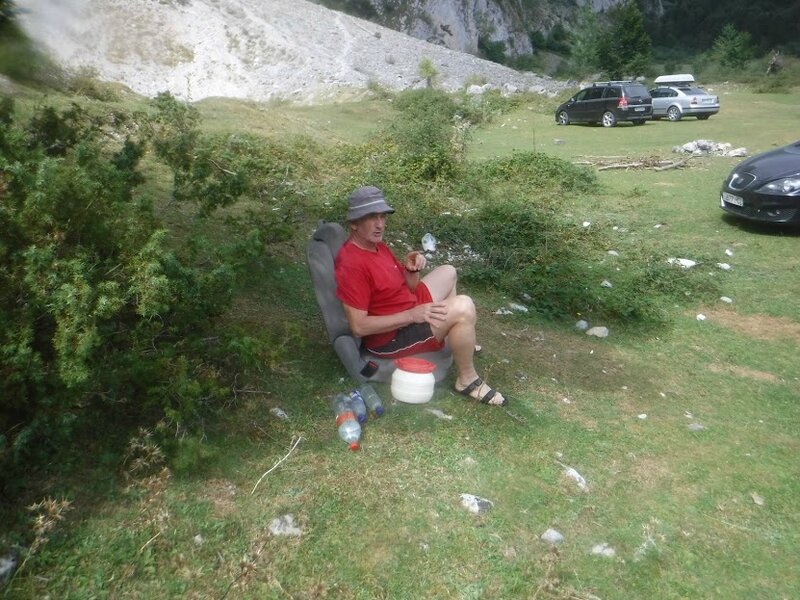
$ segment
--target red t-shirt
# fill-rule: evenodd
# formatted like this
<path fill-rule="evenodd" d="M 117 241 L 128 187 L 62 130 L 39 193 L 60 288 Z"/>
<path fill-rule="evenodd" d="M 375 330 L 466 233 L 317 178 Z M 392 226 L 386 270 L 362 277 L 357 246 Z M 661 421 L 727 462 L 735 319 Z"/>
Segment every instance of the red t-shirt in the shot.
<path fill-rule="evenodd" d="M 417 304 L 417 296 L 408 288 L 403 273 L 404 267 L 384 243 L 379 243 L 375 252 L 360 248 L 347 239 L 341 248 L 335 259 L 335 276 L 337 284 L 337 299 L 354 308 L 366 311 L 370 315 L 382 316 L 397 313 L 411 308 Z M 390 341 L 394 336 L 394 331 L 366 336 L 364 340 L 365 346 L 376 348 Z"/>

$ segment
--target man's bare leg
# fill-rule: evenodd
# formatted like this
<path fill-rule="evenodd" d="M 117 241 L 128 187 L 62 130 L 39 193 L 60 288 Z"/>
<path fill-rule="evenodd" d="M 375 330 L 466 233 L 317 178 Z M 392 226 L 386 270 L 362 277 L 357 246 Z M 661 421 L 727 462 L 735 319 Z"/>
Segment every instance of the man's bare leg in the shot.
<path fill-rule="evenodd" d="M 435 302 L 441 302 L 456 295 L 457 273 L 455 268 L 450 265 L 443 265 L 436 268 L 423 277 L 421 281 L 424 283 L 430 292 L 432 297 Z"/>
<path fill-rule="evenodd" d="M 457 295 L 445 300 L 448 307 L 447 317 L 444 323 L 437 327 L 432 327 L 434 334 L 438 339 L 442 340 L 446 337 L 450 345 L 457 371 L 457 378 L 455 386 L 458 391 L 463 390 L 479 378 L 474 365 L 475 342 L 476 338 L 475 328 L 477 317 L 474 303 L 470 297 L 463 295 Z M 491 388 L 484 383 L 474 390 L 470 395 L 478 399 L 482 398 Z M 503 397 L 498 391 L 488 404 L 495 405 L 501 405 L 504 401 Z"/>

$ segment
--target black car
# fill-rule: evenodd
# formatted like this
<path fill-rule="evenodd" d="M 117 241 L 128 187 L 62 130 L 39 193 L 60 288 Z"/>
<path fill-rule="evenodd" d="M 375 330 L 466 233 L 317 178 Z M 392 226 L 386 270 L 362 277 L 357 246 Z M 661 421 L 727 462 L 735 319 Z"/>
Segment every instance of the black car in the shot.
<path fill-rule="evenodd" d="M 743 218 L 763 222 L 800 224 L 800 141 L 784 147 L 754 156 L 737 165 L 725 181 L 721 189 L 720 205 L 723 210 Z"/>
<path fill-rule="evenodd" d="M 601 123 L 606 127 L 612 127 L 621 121 L 629 121 L 637 125 L 643 125 L 652 116 L 652 99 L 646 87 L 640 83 L 629 81 L 611 81 L 607 82 L 597 82 L 583 89 L 556 109 L 555 120 L 559 125 L 568 125 L 574 122 Z"/>

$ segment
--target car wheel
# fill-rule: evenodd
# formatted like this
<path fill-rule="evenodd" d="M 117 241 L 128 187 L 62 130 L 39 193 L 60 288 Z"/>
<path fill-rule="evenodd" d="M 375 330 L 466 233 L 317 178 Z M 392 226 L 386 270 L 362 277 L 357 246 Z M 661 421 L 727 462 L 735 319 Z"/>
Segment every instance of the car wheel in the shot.
<path fill-rule="evenodd" d="M 670 121 L 679 121 L 682 116 L 680 109 L 676 106 L 670 106 L 667 112 L 667 115 Z"/>
<path fill-rule="evenodd" d="M 707 120 L 712 115 L 698 115 L 697 118 L 699 120 Z"/>
<path fill-rule="evenodd" d="M 602 116 L 602 125 L 605 127 L 615 127 L 617 120 L 613 112 L 607 110 Z"/>
<path fill-rule="evenodd" d="M 570 124 L 570 119 L 568 113 L 563 110 L 558 113 L 557 117 L 557 121 L 559 125 L 563 125 L 565 126 Z"/>

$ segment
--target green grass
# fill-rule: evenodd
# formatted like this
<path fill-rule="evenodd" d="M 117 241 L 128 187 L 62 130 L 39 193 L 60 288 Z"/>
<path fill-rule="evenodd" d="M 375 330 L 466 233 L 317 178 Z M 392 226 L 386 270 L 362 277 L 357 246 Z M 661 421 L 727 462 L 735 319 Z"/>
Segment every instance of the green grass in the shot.
<path fill-rule="evenodd" d="M 384 122 L 393 111 L 391 105 L 385 101 L 371 100 L 311 107 L 290 105 L 286 103 L 270 103 L 264 104 L 219 98 L 212 98 L 198 103 L 206 130 L 214 132 L 238 131 L 268 136 L 304 136 L 326 144 L 365 138 Z"/>
<path fill-rule="evenodd" d="M 170 480 L 125 480 L 129 465 L 93 457 L 93 470 L 62 473 L 58 467 L 39 475 L 48 495 L 70 497 L 74 506 L 49 540 L 5 590 L 8 597 L 271 598 L 488 598 L 588 599 L 793 598 L 800 586 L 796 549 L 800 540 L 798 456 L 797 349 L 800 343 L 797 232 L 749 226 L 725 218 L 718 207 L 719 185 L 738 158 L 693 158 L 683 170 L 603 170 L 597 193 L 563 197 L 563 210 L 574 222 L 605 228 L 621 257 L 647 249 L 660 255 L 708 259 L 698 266 L 734 303 L 697 303 L 674 309 L 670 325 L 646 332 L 620 323 L 604 341 L 534 316 L 498 316 L 494 311 L 507 301 L 488 290 L 463 289 L 479 302 L 480 373 L 511 398 L 510 413 L 466 402 L 441 384 L 429 406 L 391 404 L 388 386 L 376 386 L 389 407 L 383 419 L 367 422 L 361 453 L 349 453 L 337 437 L 327 401 L 350 384 L 326 340 L 300 252 L 257 273 L 225 322 L 279 339 L 290 322 L 301 332 L 291 340 L 291 357 L 268 378 L 234 393 L 221 419 L 207 425 L 206 438 L 181 438 L 174 431 L 159 434 L 172 449 Z M 670 148 L 700 137 L 745 146 L 753 153 L 792 141 L 800 125 L 800 110 L 791 95 L 755 95 L 741 88 L 722 93 L 722 112 L 708 121 L 657 122 L 638 127 L 555 126 L 552 114 L 522 108 L 475 132 L 469 152 L 473 160 L 534 149 L 576 162 L 614 156 L 675 158 Z M 309 135 L 324 143 L 364 139 L 392 109 L 378 102 L 309 108 L 216 101 L 200 105 L 209 129 Z M 272 519 L 290 513 L 304 531 L 299 538 L 275 537 L 267 530 Z M 477 494 L 495 503 L 487 514 L 475 517 L 459 505 L 461 493 Z M 589 481 L 586 493 L 563 475 L 561 463 L 574 467 Z M 550 526 L 566 539 L 555 553 L 539 537 Z M 612 559 L 592 555 L 590 548 L 605 541 L 617 551 Z M 280 406 L 291 420 L 277 420 L 268 409 Z M 424 409 L 433 407 L 453 417 L 442 421 Z M 732 271 L 719 271 L 714 262 L 730 262 Z M 257 480 L 282 461 L 250 494 Z"/>

